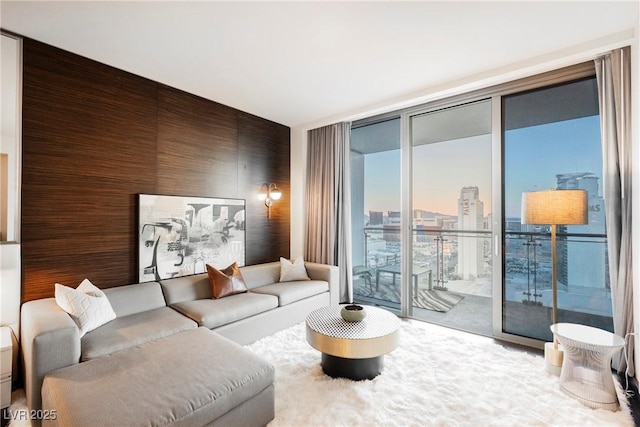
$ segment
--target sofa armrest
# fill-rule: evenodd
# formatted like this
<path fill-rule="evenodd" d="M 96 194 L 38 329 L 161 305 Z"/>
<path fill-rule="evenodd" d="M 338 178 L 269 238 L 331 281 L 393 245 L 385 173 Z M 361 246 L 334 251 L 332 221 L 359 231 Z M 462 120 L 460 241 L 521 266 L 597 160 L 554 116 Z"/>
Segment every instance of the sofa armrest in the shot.
<path fill-rule="evenodd" d="M 54 298 L 49 298 L 26 302 L 21 308 L 21 343 L 24 371 L 24 381 L 27 404 L 30 410 L 41 410 L 41 389 L 44 377 L 48 373 L 54 370 L 79 363 L 81 351 L 80 331 L 73 319 L 57 305 Z"/>
<path fill-rule="evenodd" d="M 330 297 L 330 305 L 337 305 L 339 302 L 339 268 L 336 266 L 309 262 L 305 262 L 305 266 L 309 277 L 314 280 L 320 280 L 327 281 L 329 285 Z"/>

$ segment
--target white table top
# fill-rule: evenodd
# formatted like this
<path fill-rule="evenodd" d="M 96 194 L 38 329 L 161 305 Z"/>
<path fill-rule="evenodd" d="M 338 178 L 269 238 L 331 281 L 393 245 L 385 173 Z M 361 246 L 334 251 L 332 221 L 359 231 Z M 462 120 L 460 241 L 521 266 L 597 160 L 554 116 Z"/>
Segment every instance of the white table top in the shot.
<path fill-rule="evenodd" d="M 307 342 L 314 348 L 328 355 L 352 359 L 361 359 L 379 357 L 394 350 L 399 345 L 400 319 L 394 314 L 381 308 L 369 306 L 363 306 L 366 312 L 366 317 L 360 322 L 347 322 L 341 316 L 340 311 L 343 305 L 336 305 L 322 308 L 312 311 L 306 318 L 306 334 Z"/>
<path fill-rule="evenodd" d="M 367 315 L 361 322 L 347 322 L 341 316 L 340 311 L 343 305 L 336 305 L 334 306 L 329 306 L 315 310 L 309 314 L 306 320 L 307 327 L 317 333 L 335 338 L 354 339 L 369 339 L 383 337 L 393 333 L 400 327 L 400 321 L 398 317 L 389 311 L 377 307 L 369 306 L 363 306 Z"/>
<path fill-rule="evenodd" d="M 553 334 L 561 337 L 591 345 L 606 347 L 624 347 L 624 339 L 621 337 L 604 330 L 584 325 L 569 323 L 558 323 L 550 326 L 550 328 Z"/>

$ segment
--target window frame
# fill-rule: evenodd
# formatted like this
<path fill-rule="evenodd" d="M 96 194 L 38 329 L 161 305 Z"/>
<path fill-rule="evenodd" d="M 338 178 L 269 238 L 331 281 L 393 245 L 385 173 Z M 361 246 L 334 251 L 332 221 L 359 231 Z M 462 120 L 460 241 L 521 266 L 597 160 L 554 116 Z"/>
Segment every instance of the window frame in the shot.
<path fill-rule="evenodd" d="M 502 125 L 503 121 L 502 100 L 503 96 L 556 85 L 571 81 L 595 76 L 595 65 L 592 60 L 573 65 L 529 76 L 512 81 L 423 103 L 357 120 L 352 122 L 352 129 L 399 117 L 401 121 L 401 216 L 402 277 L 411 277 L 411 251 L 412 215 L 413 209 L 411 197 L 412 189 L 410 117 L 485 99 L 491 99 L 492 105 L 492 202 L 491 206 L 492 218 L 491 237 L 492 235 L 493 287 L 492 304 L 493 312 L 492 337 L 498 339 L 540 349 L 544 347 L 544 341 L 503 332 L 502 328 L 503 320 L 502 302 L 503 298 L 503 266 L 506 261 L 504 247 L 503 176 L 504 160 Z M 402 284 L 400 316 L 412 318 L 412 312 L 408 282 Z"/>

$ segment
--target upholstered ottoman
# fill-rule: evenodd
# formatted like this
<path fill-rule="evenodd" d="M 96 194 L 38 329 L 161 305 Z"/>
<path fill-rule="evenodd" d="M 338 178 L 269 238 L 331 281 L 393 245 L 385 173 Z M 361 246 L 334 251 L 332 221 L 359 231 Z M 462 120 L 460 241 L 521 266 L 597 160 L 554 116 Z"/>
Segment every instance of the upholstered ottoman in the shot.
<path fill-rule="evenodd" d="M 274 418 L 274 369 L 272 365 L 239 345 L 205 328 L 201 327 L 51 372 L 45 376 L 42 389 L 43 410 L 56 414 L 55 420 L 46 420 L 43 425 L 78 426 L 192 426 L 216 425 L 231 426 L 263 426 Z"/>

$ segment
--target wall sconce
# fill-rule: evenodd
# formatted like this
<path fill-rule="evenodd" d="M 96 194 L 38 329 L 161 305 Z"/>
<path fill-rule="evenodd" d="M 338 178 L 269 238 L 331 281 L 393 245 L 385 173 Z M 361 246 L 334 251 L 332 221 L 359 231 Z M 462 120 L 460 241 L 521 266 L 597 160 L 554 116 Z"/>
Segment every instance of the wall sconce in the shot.
<path fill-rule="evenodd" d="M 283 194 L 281 192 L 274 183 L 266 184 L 268 183 L 263 183 L 261 187 L 260 192 L 258 195 L 259 199 L 264 201 L 265 205 L 268 209 L 268 218 L 270 218 L 270 207 L 272 206 L 273 202 L 279 200 Z"/>

